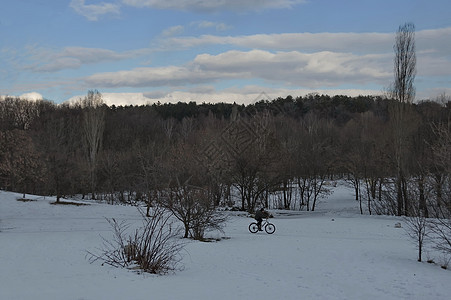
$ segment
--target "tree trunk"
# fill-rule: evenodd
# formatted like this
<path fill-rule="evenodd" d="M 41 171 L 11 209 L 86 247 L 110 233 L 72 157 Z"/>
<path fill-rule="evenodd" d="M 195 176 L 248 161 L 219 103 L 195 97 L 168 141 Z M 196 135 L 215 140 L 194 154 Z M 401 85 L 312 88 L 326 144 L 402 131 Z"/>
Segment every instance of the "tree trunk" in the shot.
<path fill-rule="evenodd" d="M 401 176 L 398 176 L 396 184 L 397 184 L 397 216 L 401 216 L 402 215 L 404 210 L 403 205 L 404 204 L 403 199 Z"/>
<path fill-rule="evenodd" d="M 428 218 L 428 210 L 426 201 L 425 197 L 424 184 L 424 176 L 420 176 L 418 183 L 419 193 L 419 212 L 421 213 L 423 217 Z"/>

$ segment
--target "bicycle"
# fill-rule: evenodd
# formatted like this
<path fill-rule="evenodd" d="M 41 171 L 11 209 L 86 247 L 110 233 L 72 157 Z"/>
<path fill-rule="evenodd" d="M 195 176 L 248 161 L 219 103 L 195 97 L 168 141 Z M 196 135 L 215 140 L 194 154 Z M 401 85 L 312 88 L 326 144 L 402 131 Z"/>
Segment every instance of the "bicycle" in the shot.
<path fill-rule="evenodd" d="M 261 227 L 262 229 L 263 227 L 267 234 L 272 234 L 275 232 L 276 228 L 274 224 L 270 223 L 269 219 L 267 218 L 262 222 Z M 249 231 L 252 233 L 256 233 L 260 230 L 259 229 L 257 222 L 252 222 L 249 226 Z"/>

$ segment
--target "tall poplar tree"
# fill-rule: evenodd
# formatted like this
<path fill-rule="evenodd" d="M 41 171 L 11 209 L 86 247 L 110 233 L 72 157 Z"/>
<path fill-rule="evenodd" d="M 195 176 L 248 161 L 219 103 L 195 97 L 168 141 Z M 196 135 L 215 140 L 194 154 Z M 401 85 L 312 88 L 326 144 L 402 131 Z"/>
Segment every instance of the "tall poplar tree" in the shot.
<path fill-rule="evenodd" d="M 414 23 L 406 23 L 400 26 L 396 34 L 395 40 L 394 51 L 395 55 L 394 60 L 394 80 L 392 90 L 392 97 L 397 101 L 393 107 L 394 137 L 394 153 L 397 175 L 396 179 L 397 203 L 397 215 L 407 215 L 409 208 L 409 202 L 407 190 L 407 178 L 406 155 L 408 146 L 407 143 L 407 116 L 408 110 L 415 97 L 415 90 L 414 83 L 416 72 L 415 28 Z"/>
<path fill-rule="evenodd" d="M 102 94 L 97 91 L 89 91 L 87 96 L 82 101 L 83 110 L 84 108 L 82 125 L 84 138 L 85 151 L 88 165 L 90 183 L 91 195 L 92 199 L 95 199 L 96 175 L 96 169 L 98 158 L 98 154 L 102 146 L 103 134 L 105 126 L 105 110 L 103 106 Z"/>

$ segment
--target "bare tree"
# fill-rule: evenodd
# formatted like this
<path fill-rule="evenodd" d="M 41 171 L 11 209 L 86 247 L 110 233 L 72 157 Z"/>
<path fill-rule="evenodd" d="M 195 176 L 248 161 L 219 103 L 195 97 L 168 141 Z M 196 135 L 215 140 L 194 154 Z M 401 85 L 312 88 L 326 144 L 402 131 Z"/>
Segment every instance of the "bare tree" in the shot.
<path fill-rule="evenodd" d="M 241 198 L 241 209 L 252 213 L 257 205 L 268 207 L 269 203 L 268 198 L 269 192 L 281 183 L 281 177 L 277 171 L 278 163 L 280 159 L 278 155 L 279 151 L 279 141 L 275 135 L 275 128 L 274 119 L 269 111 L 258 112 L 254 115 L 240 116 L 233 120 L 223 132 L 224 147 L 230 155 L 230 177 L 232 185 L 238 190 Z"/>
<path fill-rule="evenodd" d="M 306 206 L 307 211 L 314 211 L 316 207 L 318 200 L 329 195 L 331 191 L 327 188 L 326 183 L 332 172 L 332 167 L 336 161 L 336 148 L 331 139 L 335 134 L 331 123 L 312 114 L 308 114 L 304 119 L 302 123 L 303 128 L 297 138 L 298 144 L 296 150 L 297 154 L 295 158 L 297 167 L 296 174 L 299 191 L 301 200 L 300 209 L 304 209 Z"/>
<path fill-rule="evenodd" d="M 429 219 L 425 216 L 424 211 L 420 207 L 420 190 L 416 191 L 412 187 L 410 190 L 412 202 L 414 202 L 411 208 L 411 212 L 410 216 L 403 217 L 407 227 L 406 231 L 409 236 L 414 242 L 418 250 L 418 261 L 421 262 L 425 242 L 428 238 L 430 234 L 430 224 Z M 411 182 L 412 186 L 417 186 L 417 183 L 412 183 Z"/>
<path fill-rule="evenodd" d="M 96 170 L 98 155 L 102 145 L 102 141 L 105 122 L 105 113 L 102 96 L 98 91 L 89 91 L 87 96 L 81 101 L 82 108 L 84 108 L 82 125 L 83 129 L 86 155 L 89 173 L 91 194 L 92 199 L 95 199 L 96 175 Z"/>
<path fill-rule="evenodd" d="M 100 168 L 99 184 L 103 183 L 102 187 L 102 191 L 107 194 L 106 196 L 113 205 L 116 199 L 116 193 L 119 193 L 119 200 L 125 203 L 124 190 L 122 183 L 126 182 L 125 175 L 129 172 L 126 172 L 125 164 L 129 164 L 129 161 L 127 161 L 127 152 L 122 152 L 116 151 L 108 150 L 103 152 L 99 160 L 99 170 Z"/>
<path fill-rule="evenodd" d="M 449 216 L 447 217 L 431 219 L 431 230 L 433 234 L 433 240 L 434 248 L 440 251 L 449 256 L 451 256 L 451 217 Z"/>
<path fill-rule="evenodd" d="M 432 230 L 434 234 L 434 240 L 433 240 L 435 248 L 449 255 L 451 254 L 451 119 L 446 124 L 442 124 L 434 129 L 439 138 L 437 144 L 433 146 L 433 151 L 435 158 L 436 156 L 437 167 L 443 175 L 442 178 L 443 178 L 439 188 L 434 188 L 435 196 L 435 201 L 432 208 L 435 219 L 433 219 Z"/>
<path fill-rule="evenodd" d="M 47 191 L 51 194 L 55 194 L 57 198 L 55 202 L 59 202 L 61 197 L 71 192 L 71 186 L 75 180 L 76 164 L 76 154 L 78 148 L 79 135 L 76 126 L 78 126 L 78 116 L 72 114 L 69 106 L 59 106 L 61 107 L 52 106 L 42 113 L 40 126 L 37 130 L 36 137 L 39 148 L 43 152 L 45 160 L 47 166 L 46 170 L 48 174 L 46 183 Z"/>
<path fill-rule="evenodd" d="M 160 199 L 160 203 L 171 212 L 179 220 L 183 223 L 185 229 L 184 238 L 190 237 L 197 240 L 205 240 L 205 231 L 215 229 L 221 232 L 226 220 L 226 216 L 216 211 L 213 200 L 210 193 L 206 189 L 192 186 L 187 182 L 182 183 L 178 181 L 177 185 L 172 186 L 165 197 Z"/>
<path fill-rule="evenodd" d="M 405 222 L 407 225 L 406 231 L 411 238 L 415 241 L 418 251 L 418 261 L 421 262 L 422 260 L 422 256 L 425 238 L 428 236 L 428 225 L 427 218 L 420 214 L 416 214 L 418 215 L 413 215 L 409 217 L 406 217 Z"/>
<path fill-rule="evenodd" d="M 355 200 L 359 203 L 360 213 L 363 214 L 362 196 L 362 186 L 365 175 L 365 170 L 369 160 L 367 145 L 365 142 L 367 130 L 365 122 L 363 122 L 362 118 L 358 118 L 351 120 L 346 124 L 342 130 L 343 134 L 341 138 L 342 156 L 341 162 L 343 170 L 347 172 L 346 180 L 348 184 L 354 188 Z"/>
<path fill-rule="evenodd" d="M 205 231 L 213 229 L 221 230 L 225 223 L 226 219 L 224 215 L 217 211 L 214 202 L 214 197 L 208 188 L 208 178 L 205 167 L 200 165 L 195 158 L 196 149 L 195 146 L 187 141 L 182 141 L 174 145 L 170 152 L 164 165 L 161 166 L 163 170 L 162 180 L 167 179 L 169 183 L 165 186 L 160 186 L 161 190 L 158 193 L 158 203 L 167 209 L 171 211 L 174 216 L 183 223 L 185 229 L 184 238 L 190 237 L 199 240 L 203 240 Z"/>
<path fill-rule="evenodd" d="M 446 213 L 440 215 L 450 217 L 451 217 L 451 110 L 446 123 L 440 124 L 433 129 L 438 138 L 436 142 L 432 147 L 434 158 L 436 173 L 439 173 L 433 177 L 435 177 L 435 189 L 437 205 L 444 208 Z"/>
<path fill-rule="evenodd" d="M 0 101 L 0 129 L 14 129 L 29 130 L 33 120 L 39 117 L 39 104 L 43 101 L 34 102 L 24 99 L 12 97 L 7 97 Z"/>
<path fill-rule="evenodd" d="M 174 135 L 176 125 L 176 121 L 174 118 L 170 118 L 168 119 L 160 122 L 162 122 L 163 131 L 168 142 L 170 142 L 172 139 Z"/>
<path fill-rule="evenodd" d="M 142 190 L 144 191 L 147 210 L 147 216 L 149 213 L 150 209 L 158 200 L 159 194 L 164 190 L 165 182 L 165 176 L 163 176 L 164 171 L 163 164 L 163 154 L 167 147 L 157 147 L 154 142 L 152 144 L 136 146 L 134 155 L 139 165 L 138 180 Z"/>
<path fill-rule="evenodd" d="M 261 176 L 263 172 L 263 161 L 259 159 L 256 155 L 254 156 L 247 154 L 241 153 L 240 156 L 234 159 L 232 169 L 232 185 L 238 190 L 241 197 L 241 211 L 246 209 L 250 212 L 253 212 L 255 206 L 260 195 L 264 192 L 265 188 L 261 180 Z"/>
<path fill-rule="evenodd" d="M 392 115 L 394 123 L 394 155 L 397 171 L 396 181 L 397 193 L 397 215 L 407 214 L 409 209 L 408 196 L 406 191 L 407 185 L 406 179 L 407 179 L 406 161 L 405 156 L 407 135 L 406 132 L 406 113 L 414 99 L 415 93 L 414 81 L 416 73 L 415 27 L 413 23 L 407 23 L 400 26 L 396 35 L 394 49 L 395 54 L 394 63 L 394 81 L 391 90 L 391 95 L 397 102 L 393 108 Z"/>
<path fill-rule="evenodd" d="M 395 99 L 402 103 L 412 103 L 415 96 L 415 91 L 414 82 L 416 74 L 416 60 L 415 37 L 415 27 L 413 23 L 407 23 L 400 26 L 396 35 L 394 49 L 395 53 L 394 64 L 394 75 L 395 77 L 393 87 L 393 94 Z"/>
<path fill-rule="evenodd" d="M 14 191 L 22 191 L 25 199 L 25 192 L 35 192 L 36 186 L 42 185 L 44 167 L 40 155 L 35 146 L 30 136 L 28 131 L 15 129 L 10 131 L 0 132 L 0 179 L 3 179 L 3 186 L 1 187 Z"/>

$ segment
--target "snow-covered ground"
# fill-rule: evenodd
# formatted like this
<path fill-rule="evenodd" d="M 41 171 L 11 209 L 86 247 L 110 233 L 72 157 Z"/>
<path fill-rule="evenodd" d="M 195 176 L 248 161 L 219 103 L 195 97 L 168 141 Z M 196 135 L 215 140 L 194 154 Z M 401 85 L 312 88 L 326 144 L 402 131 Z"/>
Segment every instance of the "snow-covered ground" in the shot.
<path fill-rule="evenodd" d="M 272 211 L 275 217 L 272 221 L 278 229 L 272 236 L 265 233 L 251 234 L 247 228 L 252 219 L 238 215 L 231 216 L 223 234 L 217 234 L 228 238 L 221 241 L 208 243 L 189 241 L 183 252 L 183 270 L 164 276 L 137 273 L 126 269 L 118 269 L 98 263 L 90 264 L 86 257 L 86 250 L 94 250 L 102 245 L 101 236 L 109 237 L 111 229 L 105 218 L 114 218 L 139 223 L 140 217 L 136 208 L 93 203 L 89 206 L 49 205 L 55 199 L 29 196 L 37 201 L 27 202 L 15 201 L 21 195 L 0 191 L 0 300 L 101 299 L 228 299 L 451 299 L 451 271 L 442 269 L 436 264 L 420 263 L 416 261 L 417 253 L 415 246 L 408 238 L 403 228 L 395 228 L 395 223 L 402 222 L 401 218 L 382 216 L 362 216 L 358 214 L 358 204 L 353 199 L 352 191 L 339 186 L 333 195 L 320 203 L 316 212 L 287 213 Z"/>

